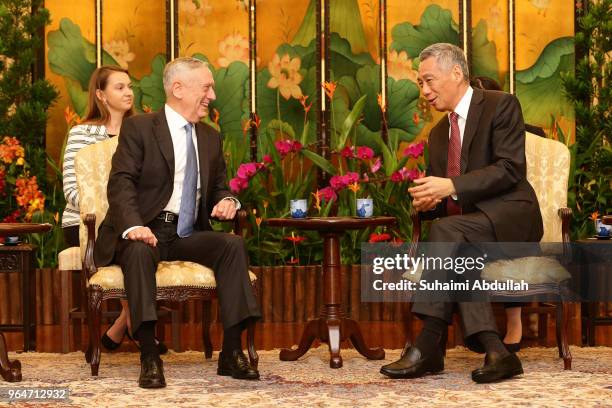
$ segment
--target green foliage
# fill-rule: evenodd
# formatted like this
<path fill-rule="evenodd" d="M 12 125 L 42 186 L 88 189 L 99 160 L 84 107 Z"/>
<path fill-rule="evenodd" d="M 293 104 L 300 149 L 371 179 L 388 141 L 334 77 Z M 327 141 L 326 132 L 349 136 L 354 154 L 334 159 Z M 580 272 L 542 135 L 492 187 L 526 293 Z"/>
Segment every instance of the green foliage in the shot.
<path fill-rule="evenodd" d="M 583 237 L 594 233 L 593 224 L 589 217 L 596 210 L 600 215 L 612 213 L 612 150 L 610 146 L 612 131 L 612 91 L 610 85 L 612 78 L 612 61 L 610 54 L 612 47 L 612 0 L 603 0 L 596 2 L 589 2 L 587 12 L 579 18 L 579 32 L 575 35 L 576 48 L 582 51 L 582 57 L 576 61 L 575 74 L 567 73 L 561 77 L 566 96 L 575 106 L 576 124 L 576 141 L 570 148 L 572 155 L 572 171 L 570 175 L 570 185 L 569 204 L 574 210 L 572 229 L 574 237 Z"/>
<path fill-rule="evenodd" d="M 34 79 L 32 75 L 33 68 L 37 62 L 38 51 L 43 47 L 43 37 L 41 33 L 50 21 L 49 12 L 43 7 L 43 0 L 13 0 L 0 3 L 0 135 L 15 136 L 25 148 L 24 156 L 28 164 L 22 170 L 28 173 L 21 173 L 22 177 L 36 176 L 37 183 L 46 198 L 44 213 L 54 220 L 56 212 L 61 211 L 64 205 L 62 193 L 55 201 L 54 189 L 61 188 L 61 179 L 54 173 L 48 176 L 47 169 L 48 158 L 45 146 L 45 132 L 48 108 L 53 104 L 58 95 L 57 91 L 46 79 Z M 53 265 L 56 260 L 52 252 L 61 247 L 61 238 L 55 249 L 50 251 L 39 250 L 39 266 Z M 0 212 L 2 218 L 14 213 L 18 206 L 10 198 L 8 203 Z M 24 221 L 25 212 L 15 221 Z M 32 233 L 31 240 L 37 239 L 40 235 Z M 12 173 L 10 167 L 6 173 Z M 10 184 L 13 180 L 6 180 Z"/>

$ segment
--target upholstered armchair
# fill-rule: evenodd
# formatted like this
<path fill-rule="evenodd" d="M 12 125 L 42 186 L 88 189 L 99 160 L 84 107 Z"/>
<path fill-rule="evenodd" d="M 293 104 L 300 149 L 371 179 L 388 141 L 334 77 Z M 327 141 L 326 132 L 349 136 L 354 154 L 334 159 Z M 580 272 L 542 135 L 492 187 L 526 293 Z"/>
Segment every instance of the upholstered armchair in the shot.
<path fill-rule="evenodd" d="M 93 260 L 93 249 L 98 229 L 108 209 L 106 189 L 111 166 L 111 160 L 117 146 L 117 137 L 86 147 L 77 153 L 75 160 L 75 169 L 80 198 L 80 209 L 82 220 L 80 228 L 80 249 L 83 260 L 82 278 L 87 295 L 87 316 L 89 332 L 89 346 L 86 352 L 86 360 L 90 364 L 92 375 L 97 375 L 100 362 L 100 334 L 101 304 L 103 300 L 126 297 L 121 268 L 117 265 L 96 267 Z M 156 272 L 157 288 L 157 299 L 178 302 L 195 299 L 203 302 L 203 320 L 202 324 L 205 358 L 212 358 L 212 344 L 210 338 L 210 302 L 216 295 L 216 283 L 213 271 L 205 266 L 191 262 L 174 261 L 160 263 Z M 254 322 L 247 328 L 247 340 L 249 359 L 256 368 L 258 359 L 254 344 Z M 236 218 L 234 230 L 238 235 L 242 232 L 240 220 L 245 221 L 246 215 L 242 210 Z M 256 279 L 255 275 L 249 271 L 253 286 Z"/>
<path fill-rule="evenodd" d="M 562 143 L 532 134 L 526 133 L 526 146 L 527 178 L 535 190 L 543 219 L 544 231 L 541 243 L 561 243 L 562 253 L 545 256 L 516 258 L 511 260 L 503 260 L 487 263 L 481 275 L 482 279 L 489 281 L 497 280 L 504 281 L 508 279 L 517 281 L 524 280 L 529 284 L 530 296 L 534 294 L 549 295 L 555 300 L 552 304 L 555 309 L 546 306 L 536 307 L 533 311 L 539 313 L 556 313 L 556 329 L 559 357 L 564 359 L 564 369 L 571 369 L 571 355 L 568 344 L 568 326 L 569 304 L 563 301 L 570 275 L 558 258 L 569 259 L 569 226 L 572 212 L 567 206 L 568 183 L 570 164 L 570 150 Z M 412 215 L 413 229 L 411 250 L 412 256 L 421 237 L 421 223 L 415 211 Z M 525 293 L 513 291 L 490 293 L 495 301 L 520 298 Z M 420 273 L 412 275 L 405 273 L 404 278 L 415 281 L 420 280 Z M 412 317 L 411 312 L 405 317 L 410 321 Z M 411 332 L 408 341 L 410 342 Z"/>

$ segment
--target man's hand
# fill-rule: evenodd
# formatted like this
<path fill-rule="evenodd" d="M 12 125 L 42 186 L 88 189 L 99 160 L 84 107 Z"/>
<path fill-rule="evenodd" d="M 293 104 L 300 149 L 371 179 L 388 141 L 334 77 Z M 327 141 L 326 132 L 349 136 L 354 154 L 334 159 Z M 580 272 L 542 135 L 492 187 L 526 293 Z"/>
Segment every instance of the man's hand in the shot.
<path fill-rule="evenodd" d="M 236 214 L 236 205 L 234 200 L 228 199 L 223 199 L 217 203 L 212 210 L 211 217 L 217 218 L 220 220 L 229 220 L 234 218 Z"/>
<path fill-rule="evenodd" d="M 413 207 L 416 211 L 423 212 L 429 211 L 435 208 L 441 201 L 442 200 L 435 200 L 427 198 L 423 199 L 417 199 L 413 200 Z"/>
<path fill-rule="evenodd" d="M 150 229 L 150 228 L 142 226 L 144 227 L 139 227 L 132 230 L 127 234 L 127 238 L 134 241 L 141 241 L 153 247 L 156 246 L 158 241 L 156 237 Z"/>
<path fill-rule="evenodd" d="M 414 182 L 417 186 L 409 188 L 408 191 L 411 195 L 413 199 L 413 206 L 418 211 L 428 211 L 432 209 L 445 198 L 456 193 L 453 182 L 450 178 L 445 178 L 429 176 L 419 179 L 415 179 Z"/>

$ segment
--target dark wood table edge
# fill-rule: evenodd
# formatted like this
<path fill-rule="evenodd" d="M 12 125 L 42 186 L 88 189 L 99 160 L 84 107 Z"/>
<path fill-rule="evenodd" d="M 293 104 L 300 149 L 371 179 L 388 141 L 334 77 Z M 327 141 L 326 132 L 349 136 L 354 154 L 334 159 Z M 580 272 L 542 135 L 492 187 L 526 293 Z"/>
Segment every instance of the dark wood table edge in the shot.
<path fill-rule="evenodd" d="M 2 332 L 0 330 L 0 374 L 5 381 L 10 382 L 19 382 L 22 380 L 21 365 L 20 361 L 16 360 L 12 361 L 8 360 L 8 353 L 5 338 Z M 34 233 L 47 232 L 51 230 L 53 226 L 50 224 L 13 223 L 12 223 L 0 223 L 0 236 L 8 236 L 21 235 L 29 233 Z"/>

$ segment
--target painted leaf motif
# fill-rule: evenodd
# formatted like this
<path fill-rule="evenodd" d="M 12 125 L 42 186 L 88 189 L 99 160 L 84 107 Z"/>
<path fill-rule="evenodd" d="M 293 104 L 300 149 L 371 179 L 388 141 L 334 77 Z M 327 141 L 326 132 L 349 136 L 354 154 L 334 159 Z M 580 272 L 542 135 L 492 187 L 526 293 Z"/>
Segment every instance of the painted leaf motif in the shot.
<path fill-rule="evenodd" d="M 416 58 L 422 50 L 433 43 L 444 42 L 459 45 L 459 33 L 457 24 L 452 19 L 452 15 L 450 10 L 444 9 L 437 5 L 430 5 L 426 9 L 421 17 L 420 24 L 415 26 L 408 22 L 399 24 L 393 27 L 392 32 L 393 41 L 390 48 L 399 52 L 405 50 L 410 58 Z"/>

